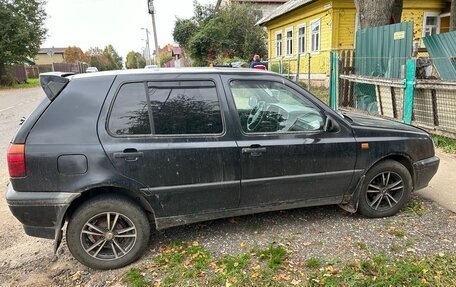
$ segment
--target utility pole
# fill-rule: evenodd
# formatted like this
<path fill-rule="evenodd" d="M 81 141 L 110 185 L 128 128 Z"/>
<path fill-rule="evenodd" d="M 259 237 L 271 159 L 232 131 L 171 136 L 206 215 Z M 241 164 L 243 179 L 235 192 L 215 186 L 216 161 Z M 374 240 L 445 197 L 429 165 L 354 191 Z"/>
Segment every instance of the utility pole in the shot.
<path fill-rule="evenodd" d="M 146 64 L 148 65 L 152 64 L 152 59 L 150 47 L 149 32 L 150 31 L 146 28 L 141 28 L 141 29 L 146 31 L 146 49 L 144 54 L 148 53 L 147 54 L 147 56 L 145 56 L 146 60 Z M 148 61 L 150 62 L 147 62 Z"/>
<path fill-rule="evenodd" d="M 157 31 L 155 21 L 155 11 L 153 3 L 153 0 L 148 0 L 149 15 L 151 13 L 153 31 L 154 33 L 155 51 L 155 59 L 156 63 L 160 68 L 160 53 L 158 43 L 157 35 Z"/>

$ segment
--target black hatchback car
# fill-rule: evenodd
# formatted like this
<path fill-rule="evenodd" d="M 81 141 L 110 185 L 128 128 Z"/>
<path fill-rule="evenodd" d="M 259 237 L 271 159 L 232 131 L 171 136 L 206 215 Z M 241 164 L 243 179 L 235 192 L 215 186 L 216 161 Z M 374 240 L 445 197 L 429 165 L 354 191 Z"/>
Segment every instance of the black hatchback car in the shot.
<path fill-rule="evenodd" d="M 8 153 L 8 163 L 11 180 L 5 195 L 11 211 L 22 224 L 27 235 L 55 239 L 55 249 L 60 245 L 63 225 L 67 222 L 66 234 L 69 251 L 82 263 L 93 268 L 107 269 L 125 266 L 141 256 L 148 244 L 151 228 L 160 229 L 207 220 L 276 210 L 335 204 L 351 212 L 358 212 L 368 217 L 394 216 L 406 203 L 412 191 L 425 187 L 437 171 L 440 160 L 435 156 L 432 139 L 425 131 L 404 124 L 360 115 L 335 112 L 298 85 L 276 74 L 258 70 L 238 69 L 159 69 L 155 70 L 104 72 L 88 75 L 74 75 L 53 73 L 41 75 L 41 84 L 47 96 L 23 124 L 11 143 Z"/>

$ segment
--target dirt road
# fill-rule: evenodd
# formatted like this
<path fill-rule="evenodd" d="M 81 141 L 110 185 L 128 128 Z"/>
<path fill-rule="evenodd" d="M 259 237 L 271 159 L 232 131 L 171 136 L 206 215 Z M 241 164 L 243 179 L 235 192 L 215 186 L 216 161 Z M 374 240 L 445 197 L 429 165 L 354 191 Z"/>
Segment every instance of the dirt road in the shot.
<path fill-rule="evenodd" d="M 455 252 L 456 226 L 455 216 L 432 202 L 419 200 L 425 215 L 419 217 L 404 213 L 391 218 L 372 220 L 345 213 L 336 207 L 311 208 L 243 217 L 233 221 L 228 219 L 170 229 L 155 235 L 148 252 L 134 266 L 140 265 L 155 255 L 159 246 L 168 240 L 196 240 L 216 254 L 231 254 L 237 252 L 242 241 L 248 246 L 262 245 L 267 246 L 271 241 L 284 242 L 294 248 L 296 257 L 319 256 L 345 258 L 356 256 L 363 256 L 363 251 L 356 247 L 360 240 L 376 251 L 388 250 L 392 244 L 409 244 L 408 249 L 416 250 L 420 255 L 433 254 L 440 252 Z M 88 269 L 72 258 L 65 244 L 61 248 L 62 252 L 56 262 L 52 262 L 52 241 L 26 236 L 20 224 L 11 214 L 4 199 L 4 188 L 7 182 L 7 173 L 4 154 L 11 138 L 17 129 L 20 118 L 29 114 L 44 95 L 39 88 L 16 91 L 0 91 L 0 185 L 0 272 L 0 286 L 123 286 L 121 279 L 124 272 L 131 267 L 119 270 L 102 272 Z M 432 194 L 440 194 L 444 199 L 446 194 L 451 197 L 456 160 L 453 156 L 440 155 L 443 161 L 438 175 L 427 189 L 420 193 L 423 197 L 434 198 Z M 406 238 L 395 237 L 389 230 L 395 230 L 399 228 L 406 234 Z M 395 251 L 399 257 L 409 251 L 404 250 Z"/>

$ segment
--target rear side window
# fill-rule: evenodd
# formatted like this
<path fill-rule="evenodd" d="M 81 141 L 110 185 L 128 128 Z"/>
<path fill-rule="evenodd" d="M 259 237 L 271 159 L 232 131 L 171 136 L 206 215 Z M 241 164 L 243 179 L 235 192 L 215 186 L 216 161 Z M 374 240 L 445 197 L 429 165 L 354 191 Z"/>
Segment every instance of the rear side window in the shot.
<path fill-rule="evenodd" d="M 151 129 L 148 105 L 146 97 L 146 91 L 144 83 L 129 83 L 131 84 L 126 84 L 121 87 L 118 93 L 111 111 L 109 123 L 109 130 L 116 135 L 132 135 L 151 134 Z"/>
<path fill-rule="evenodd" d="M 149 91 L 155 134 L 160 135 L 208 134 L 218 134 L 222 133 L 223 129 L 220 106 L 217 94 L 215 87 L 184 87 L 172 88 L 150 87 Z"/>
<path fill-rule="evenodd" d="M 113 104 L 109 120 L 109 130 L 112 134 L 121 136 L 130 135 L 175 135 L 198 134 L 221 134 L 223 130 L 223 125 L 219 99 L 213 82 L 209 85 L 207 81 L 201 82 L 181 82 L 159 83 L 148 83 L 148 89 L 145 83 L 132 83 L 123 85 L 120 89 Z"/>

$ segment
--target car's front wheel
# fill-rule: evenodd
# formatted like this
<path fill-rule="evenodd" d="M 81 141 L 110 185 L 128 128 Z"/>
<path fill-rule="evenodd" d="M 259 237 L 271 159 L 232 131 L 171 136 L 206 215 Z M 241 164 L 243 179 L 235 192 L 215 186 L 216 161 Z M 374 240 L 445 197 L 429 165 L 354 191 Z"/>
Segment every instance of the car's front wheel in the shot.
<path fill-rule="evenodd" d="M 67 241 L 69 250 L 78 261 L 87 266 L 96 269 L 113 269 L 122 267 L 129 264 L 141 256 L 147 247 L 150 234 L 150 225 L 147 217 L 142 208 L 128 198 L 117 196 L 104 195 L 95 198 L 84 203 L 74 212 L 69 221 L 67 231 Z"/>
<path fill-rule="evenodd" d="M 407 168 L 397 161 L 389 160 L 385 160 L 372 167 L 367 173 L 363 185 L 359 200 L 359 213 L 369 217 L 382 217 L 391 216 L 397 213 L 409 200 L 412 189 L 412 178 Z"/>

